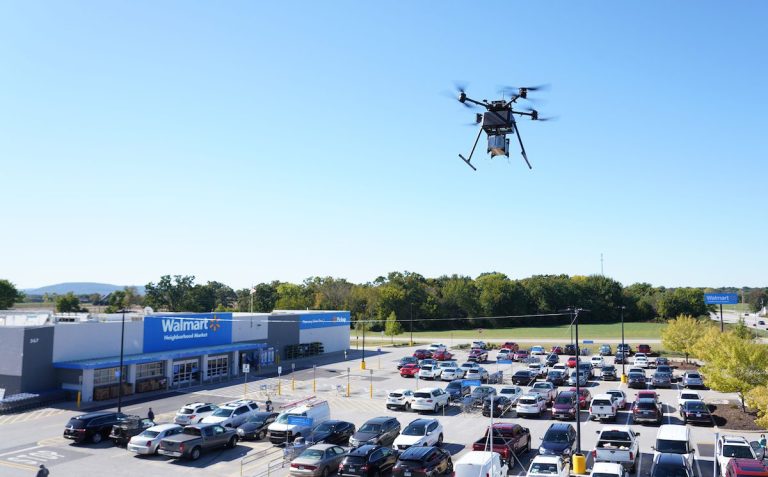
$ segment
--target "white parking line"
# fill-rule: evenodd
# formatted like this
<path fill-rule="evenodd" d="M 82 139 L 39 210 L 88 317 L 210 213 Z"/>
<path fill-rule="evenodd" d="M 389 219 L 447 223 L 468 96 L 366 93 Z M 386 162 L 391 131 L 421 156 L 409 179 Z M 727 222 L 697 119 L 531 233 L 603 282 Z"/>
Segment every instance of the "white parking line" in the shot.
<path fill-rule="evenodd" d="M 0 453 L 0 457 L 30 450 L 35 449 L 42 447 L 43 446 L 38 445 L 36 446 L 20 449 L 19 449 L 1 454 Z"/>

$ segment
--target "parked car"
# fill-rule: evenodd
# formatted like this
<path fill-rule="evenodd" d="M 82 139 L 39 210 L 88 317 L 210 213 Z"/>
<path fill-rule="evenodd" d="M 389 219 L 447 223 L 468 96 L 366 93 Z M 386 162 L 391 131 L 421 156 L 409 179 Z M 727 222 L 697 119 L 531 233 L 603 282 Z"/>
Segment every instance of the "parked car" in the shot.
<path fill-rule="evenodd" d="M 552 407 L 552 415 L 553 419 L 575 419 L 577 414 L 577 396 L 575 391 L 561 391 L 556 397 Z"/>
<path fill-rule="evenodd" d="M 598 394 L 593 397 L 589 407 L 589 418 L 598 420 L 602 422 L 607 421 L 615 421 L 618 413 L 618 404 L 613 400 L 611 395 L 607 394 Z"/>
<path fill-rule="evenodd" d="M 621 352 L 617 352 L 614 357 L 614 364 L 628 364 L 628 361 L 627 354 Z"/>
<path fill-rule="evenodd" d="M 437 360 L 440 361 L 445 361 L 450 360 L 453 358 L 453 354 L 446 349 L 442 349 L 433 353 L 432 358 Z"/>
<path fill-rule="evenodd" d="M 700 388 L 704 387 L 703 377 L 697 372 L 689 372 L 684 373 L 682 377 L 682 383 L 683 387 L 688 388 L 693 388 L 697 387 Z"/>
<path fill-rule="evenodd" d="M 660 400 L 659 396 L 657 392 L 653 390 L 642 390 L 637 392 L 635 396 L 635 400 L 644 399 L 651 399 L 660 402 Z"/>
<path fill-rule="evenodd" d="M 435 366 L 431 365 L 421 365 L 418 374 L 418 379 L 428 380 L 439 379 L 441 370 Z"/>
<path fill-rule="evenodd" d="M 547 402 L 541 394 L 529 393 L 521 396 L 516 403 L 516 413 L 518 417 L 527 417 L 532 416 L 541 417 L 541 415 L 545 413 L 547 406 Z"/>
<path fill-rule="evenodd" d="M 201 456 L 203 452 L 212 449 L 221 447 L 234 448 L 237 443 L 237 434 L 235 429 L 231 428 L 227 428 L 219 424 L 202 423 L 190 425 L 185 427 L 182 432 L 162 439 L 159 446 L 158 453 L 169 457 L 178 458 L 187 458 L 192 460 L 196 460 Z"/>
<path fill-rule="evenodd" d="M 628 477 L 625 469 L 619 464 L 610 463 L 604 462 L 593 463 L 591 472 L 589 477 Z"/>
<path fill-rule="evenodd" d="M 446 386 L 445 391 L 449 396 L 449 400 L 453 401 L 461 399 L 471 394 L 471 388 L 469 385 L 465 384 L 463 379 L 458 379 L 453 381 L 452 381 Z"/>
<path fill-rule="evenodd" d="M 433 366 L 437 366 L 437 360 L 430 358 L 426 358 L 424 359 L 420 359 L 418 363 L 419 367 L 425 366 L 426 365 Z"/>
<path fill-rule="evenodd" d="M 547 403 L 553 402 L 557 394 L 557 392 L 553 384 L 549 382 L 537 382 L 533 384 L 530 390 L 531 393 L 536 393 L 542 395 L 545 399 Z"/>
<path fill-rule="evenodd" d="M 652 376 L 651 381 L 651 385 L 656 388 L 664 387 L 665 388 L 670 388 L 672 385 L 672 377 L 671 373 L 664 372 L 657 369 Z"/>
<path fill-rule="evenodd" d="M 411 364 L 418 364 L 418 360 L 419 359 L 414 356 L 405 356 L 398 361 L 397 368 L 399 370 L 406 365 Z"/>
<path fill-rule="evenodd" d="M 318 399 L 311 398 L 306 400 L 298 401 L 281 413 L 279 415 L 272 424 L 268 425 L 268 433 L 270 442 L 274 445 L 279 445 L 294 441 L 299 437 L 304 437 L 311 433 L 312 427 L 325 421 L 330 419 L 330 408 L 327 401 Z M 290 419 L 292 416 L 309 418 L 310 422 L 299 423 Z"/>
<path fill-rule="evenodd" d="M 349 440 L 356 430 L 355 425 L 350 422 L 338 420 L 327 420 L 315 426 L 307 437 L 305 442 L 313 444 L 323 443 L 328 444 L 347 445 Z"/>
<path fill-rule="evenodd" d="M 683 455 L 692 467 L 694 463 L 694 457 L 695 451 L 692 445 L 690 435 L 690 428 L 684 425 L 677 425 L 667 424 L 659 427 L 656 437 L 655 444 L 652 448 L 655 456 L 661 453 L 671 453 Z"/>
<path fill-rule="evenodd" d="M 576 345 L 574 344 L 566 344 L 564 347 L 564 354 L 569 355 L 576 355 Z"/>
<path fill-rule="evenodd" d="M 438 388 L 424 388 L 414 392 L 414 398 L 411 404 L 411 409 L 415 411 L 429 411 L 436 412 L 448 405 L 450 396 L 442 389 Z"/>
<path fill-rule="evenodd" d="M 518 344 L 514 342 L 506 342 L 502 345 L 501 349 L 509 349 L 512 353 L 516 352 L 519 348 Z"/>
<path fill-rule="evenodd" d="M 432 352 L 427 349 L 418 349 L 414 351 L 413 356 L 419 360 L 430 358 L 432 357 Z"/>
<path fill-rule="evenodd" d="M 715 425 L 708 407 L 703 401 L 686 400 L 680 409 L 680 414 L 684 424 L 693 423 L 701 423 L 709 425 Z"/>
<path fill-rule="evenodd" d="M 514 353 L 515 352 L 510 349 L 506 348 L 501 348 L 496 355 L 496 360 L 497 362 L 503 360 L 512 360 Z"/>
<path fill-rule="evenodd" d="M 543 346 L 537 346 L 532 346 L 530 350 L 530 354 L 533 355 L 542 355 L 546 354 L 545 350 Z"/>
<path fill-rule="evenodd" d="M 600 346 L 599 350 L 599 354 L 602 356 L 609 356 L 612 354 L 612 350 L 611 346 L 607 344 L 604 344 Z"/>
<path fill-rule="evenodd" d="M 601 372 L 600 376 L 601 380 L 606 381 L 618 380 L 616 368 L 614 365 L 605 365 L 601 368 Z"/>
<path fill-rule="evenodd" d="M 524 393 L 522 389 L 518 386 L 503 386 L 498 389 L 498 395 L 505 397 L 509 399 L 513 405 L 517 402 L 518 398 Z"/>
<path fill-rule="evenodd" d="M 669 359 L 665 357 L 659 357 L 656 359 L 656 363 L 657 367 L 663 365 L 669 365 Z"/>
<path fill-rule="evenodd" d="M 609 394 L 616 404 L 619 410 L 625 409 L 627 405 L 627 399 L 626 395 L 623 390 L 617 389 L 611 389 L 605 392 Z"/>
<path fill-rule="evenodd" d="M 487 344 L 483 341 L 473 341 L 471 344 L 471 348 L 475 348 L 485 350 L 487 349 Z"/>
<path fill-rule="evenodd" d="M 632 353 L 632 349 L 630 345 L 625 343 L 626 344 L 621 344 L 617 345 L 617 353 L 622 353 L 626 355 L 626 356 L 630 356 Z"/>
<path fill-rule="evenodd" d="M 572 356 L 567 359 L 566 363 L 569 369 L 570 368 L 575 368 L 577 363 L 577 358 L 574 356 Z"/>
<path fill-rule="evenodd" d="M 443 439 L 443 427 L 437 419 L 417 419 L 409 423 L 395 440 L 392 447 L 402 452 L 412 446 L 438 446 L 442 445 Z"/>
<path fill-rule="evenodd" d="M 682 409 L 683 406 L 686 401 L 701 401 L 702 399 L 701 395 L 695 391 L 685 390 L 681 390 L 678 396 L 678 409 Z"/>
<path fill-rule="evenodd" d="M 562 423 L 552 423 L 542 438 L 538 451 L 539 455 L 554 455 L 570 457 L 576 449 L 576 439 L 577 435 L 573 425 Z"/>
<path fill-rule="evenodd" d="M 563 347 L 556 345 L 555 345 L 551 347 L 550 352 L 557 355 L 560 355 L 564 353 Z"/>
<path fill-rule="evenodd" d="M 378 445 L 391 447 L 395 439 L 400 434 L 401 426 L 397 418 L 386 416 L 382 416 L 370 419 L 363 424 L 352 436 L 349 441 L 351 446 L 370 445 Z"/>
<path fill-rule="evenodd" d="M 338 475 L 345 477 L 362 477 L 381 476 L 392 470 L 397 461 L 398 456 L 397 452 L 388 447 L 373 445 L 365 445 L 351 449 L 341 462 L 338 468 Z"/>
<path fill-rule="evenodd" d="M 480 364 L 479 364 L 475 362 L 468 361 L 459 366 L 465 373 L 469 371 L 471 369 L 480 367 Z"/>
<path fill-rule="evenodd" d="M 719 467 L 720 475 L 725 475 L 727 466 L 731 459 L 756 459 L 757 457 L 751 445 L 744 437 L 725 434 L 721 434 L 718 438 L 715 450 L 715 458 Z"/>
<path fill-rule="evenodd" d="M 488 359 L 488 353 L 485 349 L 474 348 L 470 350 L 468 357 L 468 361 L 472 361 L 480 363 L 485 363 Z"/>
<path fill-rule="evenodd" d="M 628 374 L 628 388 L 635 388 L 644 389 L 646 386 L 646 377 L 644 373 L 632 370 Z"/>
<path fill-rule="evenodd" d="M 126 446 L 132 437 L 140 434 L 156 424 L 150 419 L 134 415 L 128 415 L 119 419 L 118 423 L 113 425 L 109 437 L 116 446 Z"/>
<path fill-rule="evenodd" d="M 591 393 L 588 389 L 584 388 L 579 388 L 579 403 L 581 409 L 587 409 L 588 405 L 592 398 Z M 576 392 L 576 387 L 572 387 L 568 390 L 571 391 Z"/>
<path fill-rule="evenodd" d="M 768 467 L 763 461 L 756 459 L 748 459 L 734 458 L 730 460 L 726 466 L 726 471 L 723 477 L 768 477 Z"/>
<path fill-rule="evenodd" d="M 454 465 L 454 469 L 452 477 L 476 477 L 480 476 L 489 477 L 507 477 L 509 470 L 509 465 L 502 462 L 503 456 L 496 452 L 471 451 L 464 454 Z"/>
<path fill-rule="evenodd" d="M 493 413 L 493 417 L 503 417 L 506 413 L 514 408 L 515 404 L 507 397 L 499 395 L 486 398 L 483 403 L 482 410 L 482 415 L 488 417 Z"/>
<path fill-rule="evenodd" d="M 570 373 L 568 380 L 568 385 L 575 386 L 578 382 L 579 386 L 586 386 L 588 383 L 588 375 L 586 371 L 577 371 L 575 370 Z"/>
<path fill-rule="evenodd" d="M 246 440 L 255 439 L 262 440 L 268 435 L 268 428 L 277 418 L 279 414 L 275 412 L 258 412 L 252 415 L 242 424 L 237 429 L 237 435 L 240 440 Z"/>
<path fill-rule="evenodd" d="M 651 350 L 651 346 L 647 344 L 639 344 L 638 347 L 638 352 L 640 353 L 644 353 L 645 355 L 649 355 L 653 352 Z"/>
<path fill-rule="evenodd" d="M 636 469 L 636 464 L 640 457 L 639 433 L 634 432 L 629 426 L 604 426 L 602 430 L 598 431 L 598 438 L 596 446 L 592 452 L 593 462 L 600 462 L 619 463 L 633 474 Z"/>
<path fill-rule="evenodd" d="M 553 366 L 554 365 L 559 362 L 559 357 L 556 353 L 551 353 L 546 356 L 545 361 L 545 365 L 549 367 Z"/>
<path fill-rule="evenodd" d="M 503 423 L 494 423 L 492 428 L 487 428 L 483 436 L 472 444 L 473 451 L 491 451 L 497 453 L 501 456 L 502 460 L 510 465 L 514 463 L 514 456 L 522 455 L 530 450 L 531 446 L 531 437 L 530 430 L 517 424 L 505 422 Z M 491 448 L 487 448 L 490 442 Z"/>
<path fill-rule="evenodd" d="M 569 477 L 570 473 L 570 467 L 561 456 L 547 455 L 536 455 L 532 460 L 527 473 L 526 472 L 526 477 Z"/>
<path fill-rule="evenodd" d="M 590 362 L 592 368 L 602 368 L 605 364 L 605 360 L 602 355 L 595 355 L 591 357 Z"/>
<path fill-rule="evenodd" d="M 661 453 L 654 456 L 650 472 L 650 477 L 667 477 L 671 476 L 680 477 L 695 477 L 689 461 L 683 455 L 672 453 Z"/>
<path fill-rule="evenodd" d="M 453 367 L 447 367 L 442 369 L 440 380 L 444 381 L 451 381 L 464 378 L 465 373 L 460 367 L 457 366 Z"/>
<path fill-rule="evenodd" d="M 66 425 L 63 434 L 63 438 L 73 440 L 77 443 L 88 441 L 98 445 L 104 438 L 107 438 L 112 430 L 112 426 L 118 423 L 121 418 L 125 417 L 125 414 L 121 413 L 105 411 L 98 411 L 79 415 L 71 418 Z"/>
<path fill-rule="evenodd" d="M 202 423 L 209 424 L 218 424 L 222 426 L 236 429 L 242 424 L 252 415 L 259 411 L 258 404 L 252 400 L 245 399 L 229 402 L 222 405 L 207 417 L 203 418 Z"/>
<path fill-rule="evenodd" d="M 129 452 L 133 452 L 142 455 L 152 455 L 157 453 L 161 439 L 183 432 L 183 427 L 176 424 L 163 424 L 156 425 L 145 430 L 140 434 L 132 437 L 126 447 Z"/>
<path fill-rule="evenodd" d="M 403 366 L 400 370 L 400 375 L 403 377 L 414 377 L 418 375 L 420 368 L 417 364 L 410 363 Z"/>
<path fill-rule="evenodd" d="M 636 352 L 633 363 L 636 367 L 644 368 L 644 369 L 649 367 L 649 362 L 648 358 L 645 354 L 637 353 Z"/>
<path fill-rule="evenodd" d="M 511 378 L 512 383 L 518 385 L 524 385 L 529 386 L 536 381 L 538 377 L 538 373 L 533 372 L 529 370 L 525 369 L 526 370 L 519 370 L 514 373 Z"/>
<path fill-rule="evenodd" d="M 306 449 L 297 457 L 291 461 L 289 469 L 289 475 L 297 477 L 325 477 L 338 471 L 339 466 L 347 453 L 345 449 L 340 446 L 332 444 L 316 444 Z"/>
<path fill-rule="evenodd" d="M 514 360 L 519 362 L 523 362 L 529 358 L 530 356 L 528 350 L 520 349 L 514 353 L 513 358 Z"/>
<path fill-rule="evenodd" d="M 662 405 L 656 400 L 645 398 L 641 398 L 634 402 L 632 410 L 632 423 L 653 423 L 657 425 L 661 425 L 663 417 Z"/>
<path fill-rule="evenodd" d="M 414 398 L 414 392 L 410 389 L 398 389 L 389 392 L 387 396 L 386 405 L 386 409 L 401 409 L 407 411 L 411 411 L 411 404 Z"/>
<path fill-rule="evenodd" d="M 477 368 L 472 368 L 467 371 L 465 375 L 465 379 L 472 380 L 481 380 L 479 381 L 484 382 L 489 379 L 489 375 L 488 371 L 484 368 L 480 367 L 475 367 Z"/>
<path fill-rule="evenodd" d="M 527 369 L 538 376 L 536 377 L 545 378 L 548 371 L 546 367 L 544 367 L 541 363 L 537 362 L 532 362 L 527 365 Z"/>
<path fill-rule="evenodd" d="M 205 417 L 209 416 L 218 409 L 218 406 L 209 402 L 193 402 L 185 405 L 177 412 L 173 422 L 182 426 L 184 426 L 195 423 L 200 423 Z"/>
<path fill-rule="evenodd" d="M 555 386 L 561 386 L 566 384 L 567 380 L 566 375 L 563 371 L 559 370 L 550 370 L 547 374 L 546 381 L 551 383 Z"/>
<path fill-rule="evenodd" d="M 425 447 L 415 446 L 409 448 L 400 454 L 397 462 L 392 472 L 392 477 L 430 477 L 444 475 L 451 475 L 453 471 L 453 464 L 450 452 L 437 447 Z"/>

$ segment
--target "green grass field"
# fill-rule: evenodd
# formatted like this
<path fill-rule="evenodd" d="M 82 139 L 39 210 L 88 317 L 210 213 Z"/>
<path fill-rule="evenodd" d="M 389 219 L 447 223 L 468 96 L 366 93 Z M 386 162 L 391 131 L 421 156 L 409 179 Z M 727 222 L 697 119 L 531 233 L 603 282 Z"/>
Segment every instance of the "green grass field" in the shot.
<path fill-rule="evenodd" d="M 431 331 L 417 332 L 413 334 L 415 340 L 422 340 L 426 338 L 475 338 L 487 340 L 511 340 L 523 338 L 527 339 L 558 340 L 570 340 L 570 331 L 568 325 L 547 327 L 532 327 L 485 329 L 480 333 L 476 330 Z M 579 326 L 579 340 L 621 339 L 621 323 L 613 324 L 587 324 Z M 624 328 L 625 339 L 660 339 L 660 334 L 665 325 L 661 323 L 625 323 Z M 401 337 L 408 337 L 406 333 Z"/>

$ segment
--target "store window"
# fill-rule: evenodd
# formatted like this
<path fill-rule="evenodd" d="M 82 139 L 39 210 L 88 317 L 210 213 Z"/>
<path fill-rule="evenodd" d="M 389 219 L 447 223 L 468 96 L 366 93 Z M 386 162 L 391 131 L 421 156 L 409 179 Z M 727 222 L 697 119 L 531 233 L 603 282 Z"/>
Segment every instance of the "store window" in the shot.
<path fill-rule="evenodd" d="M 156 377 L 163 376 L 164 372 L 164 364 L 161 360 L 157 362 L 154 362 L 142 364 L 137 365 L 136 370 L 136 378 L 139 379 Z"/>
<path fill-rule="evenodd" d="M 207 373 L 207 378 L 222 376 L 226 376 L 229 370 L 228 361 L 228 355 L 222 355 L 208 358 Z"/>
<path fill-rule="evenodd" d="M 110 368 L 94 369 L 94 379 L 93 386 L 100 386 L 113 384 L 117 384 L 119 380 L 119 372 L 118 374 L 119 367 L 114 367 Z M 127 367 L 124 365 L 123 370 L 124 382 L 127 378 Z"/>

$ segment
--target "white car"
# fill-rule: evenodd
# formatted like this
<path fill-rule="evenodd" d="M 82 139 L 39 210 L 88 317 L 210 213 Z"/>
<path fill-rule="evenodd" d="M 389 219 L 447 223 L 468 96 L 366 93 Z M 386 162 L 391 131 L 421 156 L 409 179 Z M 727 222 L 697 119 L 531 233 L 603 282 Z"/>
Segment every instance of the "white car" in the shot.
<path fill-rule="evenodd" d="M 423 419 L 417 419 L 408 424 L 401 432 L 399 436 L 393 441 L 393 448 L 397 450 L 402 451 L 414 446 L 440 446 L 443 441 L 443 427 L 437 419 Z"/>
<path fill-rule="evenodd" d="M 627 404 L 627 398 L 625 392 L 619 389 L 611 389 L 605 392 L 611 396 L 613 401 L 616 402 L 618 410 L 622 410 L 625 409 Z"/>
<path fill-rule="evenodd" d="M 200 423 L 206 417 L 212 414 L 219 407 L 216 405 L 211 403 L 197 402 L 184 405 L 176 414 L 174 421 L 174 423 L 184 426 L 191 424 Z"/>
<path fill-rule="evenodd" d="M 440 361 L 437 363 L 437 367 L 441 369 L 441 371 L 446 368 L 454 367 L 458 367 L 458 363 L 456 361 L 452 360 L 448 360 L 444 361 Z"/>
<path fill-rule="evenodd" d="M 152 455 L 156 454 L 161 440 L 165 438 L 182 432 L 183 426 L 176 424 L 161 424 L 149 428 L 145 430 L 140 434 L 132 437 L 127 445 L 127 450 L 142 455 Z"/>
<path fill-rule="evenodd" d="M 569 477 L 570 472 L 570 468 L 561 456 L 541 455 L 536 455 L 531 462 L 529 469 L 525 477 Z"/>
<path fill-rule="evenodd" d="M 252 400 L 239 400 L 226 403 L 221 406 L 210 415 L 203 419 L 202 423 L 218 424 L 224 427 L 236 428 L 245 422 L 248 418 L 259 410 L 258 404 Z"/>
<path fill-rule="evenodd" d="M 514 354 L 511 349 L 503 348 L 497 353 L 496 358 L 497 361 L 502 360 L 512 360 L 513 354 Z"/>
<path fill-rule="evenodd" d="M 538 362 L 532 362 L 527 365 L 527 369 L 532 372 L 537 373 L 535 374 L 539 377 L 545 377 L 548 371 L 547 368 L 540 363 Z"/>
<path fill-rule="evenodd" d="M 487 370 L 481 367 L 476 367 L 478 368 L 473 368 L 467 371 L 465 375 L 465 379 L 485 381 L 488 379 L 489 374 Z"/>
<path fill-rule="evenodd" d="M 530 350 L 530 354 L 533 355 L 542 355 L 546 354 L 544 347 L 540 346 L 532 346 Z"/>
<path fill-rule="evenodd" d="M 412 389 L 397 389 L 388 393 L 386 404 L 386 409 L 402 409 L 406 411 L 410 410 L 412 402 L 414 398 Z"/>
<path fill-rule="evenodd" d="M 603 356 L 599 355 L 595 355 L 591 357 L 590 362 L 592 367 L 595 368 L 601 368 L 605 365 L 605 361 Z"/>
<path fill-rule="evenodd" d="M 625 477 L 628 475 L 627 472 L 621 464 L 604 462 L 593 463 L 592 469 L 589 477 Z"/>
<path fill-rule="evenodd" d="M 431 411 L 436 412 L 440 409 L 448 405 L 450 395 L 440 388 L 424 388 L 414 392 L 414 399 L 411 404 L 411 409 L 415 411 Z"/>
<path fill-rule="evenodd" d="M 418 375 L 419 379 L 435 379 L 440 377 L 441 371 L 437 366 L 429 365 L 422 365 L 418 371 Z"/>
<path fill-rule="evenodd" d="M 720 476 L 726 476 L 726 468 L 729 461 L 734 458 L 756 459 L 757 458 L 751 445 L 744 437 L 732 435 L 721 435 L 717 442 L 715 453 L 718 464 L 720 467 Z"/>
<path fill-rule="evenodd" d="M 475 368 L 479 368 L 480 366 L 478 363 L 474 362 L 464 362 L 460 367 L 466 374 L 470 369 Z"/>
<path fill-rule="evenodd" d="M 483 341 L 473 341 L 470 347 L 470 349 L 475 348 L 477 348 L 485 350 L 487 347 L 486 343 Z"/>
<path fill-rule="evenodd" d="M 545 398 L 546 402 L 553 402 L 557 394 L 557 392 L 554 386 L 551 382 L 537 382 L 533 384 L 530 390 L 531 393 L 536 393 L 541 395 Z"/>
<path fill-rule="evenodd" d="M 567 374 L 568 369 L 567 364 L 563 363 L 557 363 L 551 367 L 551 370 L 554 370 L 561 371 L 566 374 Z"/>
<path fill-rule="evenodd" d="M 433 343 L 429 345 L 428 350 L 434 353 L 434 352 L 447 349 L 447 346 L 441 343 Z"/>
<path fill-rule="evenodd" d="M 451 381 L 455 379 L 460 379 L 464 378 L 465 373 L 462 368 L 456 367 L 447 367 L 442 369 L 441 376 L 441 380 L 446 381 Z"/>
<path fill-rule="evenodd" d="M 539 417 L 546 411 L 547 403 L 544 397 L 540 394 L 528 393 L 519 397 L 519 398 L 516 404 L 516 412 L 518 417 L 530 416 L 533 415 Z"/>
<path fill-rule="evenodd" d="M 703 399 L 697 391 L 683 390 L 678 394 L 678 409 L 682 408 L 684 402 L 689 401 L 700 401 Z"/>
<path fill-rule="evenodd" d="M 517 402 L 520 396 L 522 396 L 524 393 L 521 387 L 517 386 L 501 386 L 498 391 L 498 395 L 504 396 L 510 399 L 512 405 L 516 405 Z"/>
<path fill-rule="evenodd" d="M 649 367 L 649 362 L 648 357 L 644 354 L 640 353 L 636 353 L 633 363 L 636 367 L 639 367 L 645 369 Z"/>

